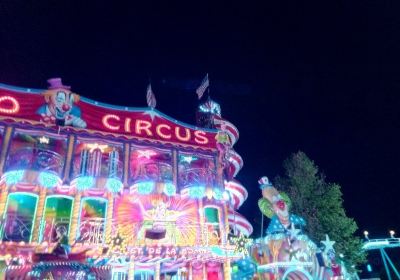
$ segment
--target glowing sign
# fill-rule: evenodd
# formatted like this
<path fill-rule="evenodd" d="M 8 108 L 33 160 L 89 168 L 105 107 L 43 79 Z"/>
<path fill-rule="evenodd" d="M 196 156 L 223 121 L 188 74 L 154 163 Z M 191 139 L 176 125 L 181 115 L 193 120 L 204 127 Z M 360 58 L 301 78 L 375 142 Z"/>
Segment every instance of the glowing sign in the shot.
<path fill-rule="evenodd" d="M 9 96 L 1 96 L 0 99 L 0 111 L 1 113 L 10 114 L 15 114 L 19 112 L 20 108 L 19 102 L 13 97 Z"/>

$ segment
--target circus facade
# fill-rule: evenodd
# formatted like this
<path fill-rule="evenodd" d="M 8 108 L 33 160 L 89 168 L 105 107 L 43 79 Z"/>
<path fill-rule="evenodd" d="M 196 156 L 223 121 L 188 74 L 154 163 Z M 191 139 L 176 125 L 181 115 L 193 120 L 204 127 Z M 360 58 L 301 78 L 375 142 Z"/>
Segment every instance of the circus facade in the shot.
<path fill-rule="evenodd" d="M 0 215 L 0 262 L 3 279 L 210 279 L 230 279 L 231 263 L 241 258 L 241 252 L 228 240 L 231 235 L 249 236 L 253 229 L 246 219 L 236 211 L 247 198 L 247 190 L 234 178 L 243 165 L 242 159 L 232 148 L 239 136 L 235 126 L 221 117 L 219 105 L 211 100 L 202 103 L 197 113 L 198 125 L 191 126 L 170 118 L 155 109 L 112 106 L 81 97 L 74 93 L 58 79 L 51 79 L 47 90 L 40 90 L 0 85 L 0 170 L 1 174 Z"/>

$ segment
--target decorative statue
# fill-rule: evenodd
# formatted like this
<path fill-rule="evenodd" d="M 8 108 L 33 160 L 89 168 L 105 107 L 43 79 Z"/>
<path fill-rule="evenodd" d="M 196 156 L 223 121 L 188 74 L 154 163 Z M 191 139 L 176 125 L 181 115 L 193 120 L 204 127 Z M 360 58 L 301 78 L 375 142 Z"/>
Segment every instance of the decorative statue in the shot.
<path fill-rule="evenodd" d="M 56 229 L 57 239 L 57 244 L 53 251 L 53 254 L 57 256 L 62 257 L 66 259 L 68 259 L 68 256 L 71 250 L 71 246 L 68 243 L 68 237 L 66 233 L 66 229 L 63 227 L 59 227 Z"/>
<path fill-rule="evenodd" d="M 70 91 L 70 87 L 62 84 L 61 78 L 53 78 L 48 80 L 49 86 L 48 90 L 42 93 L 45 99 L 46 104 L 40 107 L 37 112 L 41 117 L 41 121 L 46 123 L 59 125 L 62 126 L 72 126 L 81 128 L 85 128 L 87 124 L 81 117 L 81 113 L 79 108 L 73 104 L 79 102 L 79 97 L 80 96 Z"/>
<path fill-rule="evenodd" d="M 258 181 L 262 192 L 263 198 L 259 199 L 258 204 L 261 211 L 264 215 L 271 219 L 271 221 L 267 230 L 267 234 L 277 233 L 281 233 L 285 232 L 290 229 L 291 225 L 297 228 L 301 228 L 305 226 L 305 222 L 304 219 L 296 215 L 289 213 L 291 203 L 290 199 L 287 194 L 283 192 L 279 193 L 273 185 L 269 182 L 268 178 L 264 176 Z"/>
<path fill-rule="evenodd" d="M 221 164 L 221 168 L 226 171 L 226 168 L 229 166 L 228 161 L 229 156 L 232 145 L 228 134 L 226 131 L 226 125 L 222 124 L 221 126 L 221 130 L 218 130 L 218 132 L 215 138 L 217 142 L 218 156 L 218 160 Z M 226 174 L 226 175 L 228 179 L 229 180 L 233 178 L 230 178 L 229 174 Z M 228 173 L 230 172 L 225 172 Z"/>

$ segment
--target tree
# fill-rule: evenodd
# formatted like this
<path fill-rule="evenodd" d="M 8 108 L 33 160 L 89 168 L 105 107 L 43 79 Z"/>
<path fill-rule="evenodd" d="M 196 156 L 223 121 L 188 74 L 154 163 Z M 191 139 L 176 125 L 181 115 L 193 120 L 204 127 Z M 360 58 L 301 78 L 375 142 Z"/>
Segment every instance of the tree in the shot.
<path fill-rule="evenodd" d="M 358 227 L 354 219 L 348 217 L 343 206 L 343 200 L 340 184 L 326 182 L 324 175 L 319 172 L 318 168 L 313 161 L 309 159 L 305 153 L 300 151 L 293 154 L 284 161 L 285 177 L 278 177 L 274 180 L 277 188 L 284 191 L 288 194 L 292 201 L 291 212 L 302 216 L 307 222 L 305 230 L 309 237 L 317 243 L 325 238 L 325 234 L 329 235 L 331 240 L 335 240 L 335 248 L 338 258 L 342 253 L 347 264 L 356 265 L 365 262 L 365 255 L 361 248 L 362 240 L 354 235 Z M 351 266 L 346 268 L 351 270 Z"/>

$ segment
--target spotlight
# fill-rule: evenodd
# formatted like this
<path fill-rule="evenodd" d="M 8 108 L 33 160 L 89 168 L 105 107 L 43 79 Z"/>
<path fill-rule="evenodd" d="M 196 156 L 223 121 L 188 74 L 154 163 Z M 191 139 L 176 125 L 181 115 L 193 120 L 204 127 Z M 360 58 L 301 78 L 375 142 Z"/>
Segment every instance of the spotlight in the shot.
<path fill-rule="evenodd" d="M 369 238 L 368 239 L 369 232 L 365 230 L 364 233 L 365 238 L 368 240 Z"/>
<path fill-rule="evenodd" d="M 393 230 L 391 230 L 389 231 L 391 238 L 395 238 L 395 237 L 394 234 L 395 236 L 395 231 Z"/>

